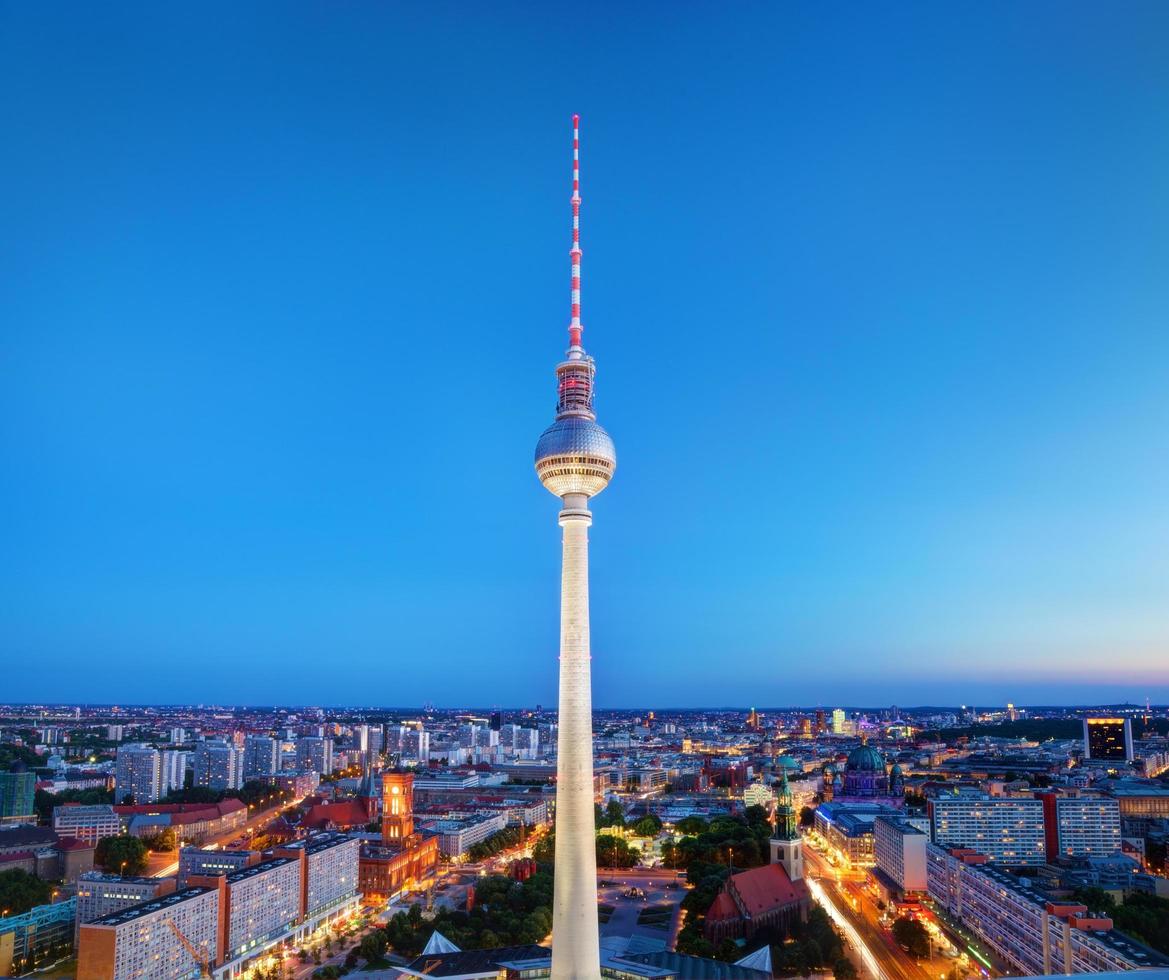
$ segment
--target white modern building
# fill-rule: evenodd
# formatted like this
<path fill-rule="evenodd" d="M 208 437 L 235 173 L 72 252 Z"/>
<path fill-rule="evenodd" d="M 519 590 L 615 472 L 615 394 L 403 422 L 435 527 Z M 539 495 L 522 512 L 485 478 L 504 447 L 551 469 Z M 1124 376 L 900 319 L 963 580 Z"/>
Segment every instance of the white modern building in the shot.
<path fill-rule="evenodd" d="M 561 500 L 562 556 L 556 812 L 556 878 L 553 903 L 553 947 L 551 975 L 555 980 L 598 980 L 600 973 L 599 933 L 596 909 L 596 871 L 594 841 L 592 728 L 588 562 L 588 529 L 593 521 L 588 502 L 608 485 L 615 471 L 617 459 L 613 440 L 597 422 L 594 407 L 595 363 L 583 348 L 580 312 L 579 153 L 578 117 L 574 116 L 571 271 L 571 301 L 568 351 L 557 367 L 557 408 L 555 422 L 540 435 L 535 452 L 535 468 L 543 486 Z"/>
<path fill-rule="evenodd" d="M 163 795 L 173 790 L 179 790 L 184 787 L 186 774 L 189 767 L 192 753 L 184 750 L 162 750 L 161 755 L 161 788 Z"/>
<path fill-rule="evenodd" d="M 947 847 L 968 848 L 985 855 L 993 862 L 1008 866 L 1040 866 L 1047 862 L 1043 801 L 1036 798 L 1007 798 L 941 796 L 929 802 L 932 842 Z"/>
<path fill-rule="evenodd" d="M 903 817 L 884 814 L 876 817 L 873 823 L 873 848 L 876 876 L 883 884 L 892 885 L 890 890 L 901 894 L 926 892 L 927 884 L 926 848 L 928 842 L 928 835 Z"/>
<path fill-rule="evenodd" d="M 1063 797 L 1045 793 L 1042 797 L 1044 805 L 1049 861 L 1059 857 L 1106 857 L 1120 852 L 1122 840 L 1119 802 L 1113 798 Z"/>
<path fill-rule="evenodd" d="M 461 816 L 454 816 L 426 822 L 421 825 L 426 830 L 438 835 L 440 853 L 451 858 L 457 858 L 465 855 L 470 848 L 506 828 L 508 824 L 508 816 L 506 812 L 485 814 L 472 814 Z M 589 843 L 593 844 L 591 837 Z"/>
<path fill-rule="evenodd" d="M 931 843 L 927 849 L 927 875 L 929 896 L 953 920 L 976 935 L 1023 975 L 1090 973 L 1169 967 L 1169 958 L 1112 929 L 1112 921 L 1071 900 L 1052 901 L 1036 891 L 1030 879 L 1021 878 L 987 863 L 987 856 L 968 849 L 947 849 Z"/>

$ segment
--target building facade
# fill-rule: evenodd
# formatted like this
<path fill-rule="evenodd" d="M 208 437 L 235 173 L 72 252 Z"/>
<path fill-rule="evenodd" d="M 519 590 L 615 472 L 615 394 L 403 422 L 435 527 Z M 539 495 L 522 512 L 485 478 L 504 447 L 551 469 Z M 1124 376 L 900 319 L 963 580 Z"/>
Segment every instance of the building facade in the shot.
<path fill-rule="evenodd" d="M 219 741 L 205 741 L 197 745 L 191 759 L 194 785 L 216 790 L 239 789 L 243 784 L 243 774 L 244 752 L 231 743 Z"/>
<path fill-rule="evenodd" d="M 8 772 L 0 772 L 0 825 L 7 824 L 36 823 L 36 813 L 34 803 L 37 778 L 36 774 L 27 770 L 23 763 L 16 762 Z"/>
<path fill-rule="evenodd" d="M 1044 805 L 1040 799 L 942 796 L 928 802 L 932 842 L 943 846 L 972 849 L 986 855 L 992 862 L 1008 866 L 1041 866 L 1047 862 Z"/>
<path fill-rule="evenodd" d="M 1030 882 L 989 864 L 987 856 L 969 849 L 945 848 L 931 843 L 927 849 L 927 878 L 930 898 L 952 918 L 977 936 L 1023 975 L 1090 973 L 1169 967 L 1169 959 L 1113 930 L 1111 919 L 1090 913 L 1084 905 L 1068 901 L 1053 902 L 1038 894 Z"/>
<path fill-rule="evenodd" d="M 156 802 L 161 796 L 161 756 L 157 750 L 146 745 L 121 745 L 117 750 L 115 776 L 115 803 L 122 803 L 131 797 L 135 805 Z"/>
<path fill-rule="evenodd" d="M 929 836 L 919 828 L 902 817 L 891 815 L 878 815 L 873 822 L 873 849 L 875 870 L 879 881 L 887 886 L 895 897 L 925 892 L 927 888 L 926 848 Z"/>
<path fill-rule="evenodd" d="M 79 804 L 65 804 L 53 808 L 53 830 L 60 835 L 73 837 L 95 846 L 104 837 L 117 836 L 122 833 L 123 826 L 121 819 L 110 804 L 83 805 Z"/>
<path fill-rule="evenodd" d="M 1060 797 L 1053 793 L 1041 794 L 1044 812 L 1046 857 L 1049 862 L 1059 858 L 1104 857 L 1121 853 L 1121 819 L 1118 801 L 1112 798 Z"/>

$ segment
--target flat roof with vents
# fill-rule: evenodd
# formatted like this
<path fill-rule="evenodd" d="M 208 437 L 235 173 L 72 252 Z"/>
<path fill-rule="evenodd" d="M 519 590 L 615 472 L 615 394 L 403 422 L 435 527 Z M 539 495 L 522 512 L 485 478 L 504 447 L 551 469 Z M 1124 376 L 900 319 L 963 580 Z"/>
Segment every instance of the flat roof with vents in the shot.
<path fill-rule="evenodd" d="M 157 912 L 174 907 L 186 901 L 197 898 L 214 890 L 201 887 L 191 887 L 163 897 L 146 901 L 96 919 L 87 925 L 111 926 L 115 927 Z"/>

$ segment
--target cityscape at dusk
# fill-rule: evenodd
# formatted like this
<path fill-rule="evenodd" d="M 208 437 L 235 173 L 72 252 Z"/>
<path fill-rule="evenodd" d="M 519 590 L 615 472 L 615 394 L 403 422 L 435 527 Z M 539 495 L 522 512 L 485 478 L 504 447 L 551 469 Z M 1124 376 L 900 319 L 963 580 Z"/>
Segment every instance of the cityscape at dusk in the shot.
<path fill-rule="evenodd" d="M 0 116 L 13 140 L 0 161 L 8 244 L 0 304 L 0 505 L 7 513 L 0 577 L 0 977 L 76 980 L 988 980 L 1092 974 L 1169 980 L 1169 277 L 1169 7 L 1152 3 L 927 5 L 319 3 L 278 5 L 0 7 Z"/>

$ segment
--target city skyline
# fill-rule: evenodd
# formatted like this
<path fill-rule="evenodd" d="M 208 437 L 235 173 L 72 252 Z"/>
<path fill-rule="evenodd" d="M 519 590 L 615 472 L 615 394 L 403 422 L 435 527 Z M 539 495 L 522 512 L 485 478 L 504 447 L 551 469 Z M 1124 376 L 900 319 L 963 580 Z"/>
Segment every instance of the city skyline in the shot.
<path fill-rule="evenodd" d="M 33 8 L 11 11 L 0 72 L 17 98 L 0 110 L 13 144 L 3 161 L 11 275 L 0 291 L 6 355 L 0 365 L 0 500 L 9 526 L 0 555 L 0 635 L 6 699 L 151 704 L 162 690 L 186 702 L 303 703 L 306 681 L 320 702 L 555 703 L 556 554 L 547 548 L 547 500 L 528 469 L 531 437 L 548 419 L 547 342 L 563 328 L 563 119 L 578 110 L 587 122 L 589 308 L 603 374 L 598 405 L 623 454 L 622 478 L 593 537 L 593 683 L 596 707 L 863 703 L 1072 704 L 1169 699 L 1168 341 L 1163 330 L 1169 233 L 1162 45 L 1169 10 L 1138 3 L 1122 18 L 1086 5 L 944 12 L 922 4 L 837 18 L 805 8 L 622 12 L 628 33 L 612 32 L 605 8 L 569 13 L 504 5 L 482 18 L 449 8 L 333 11 L 325 33 L 312 9 L 292 4 L 281 22 L 235 10 L 229 30 L 187 11 L 75 11 L 68 26 Z M 483 516 L 466 521 L 466 487 L 448 473 L 457 453 Z"/>

